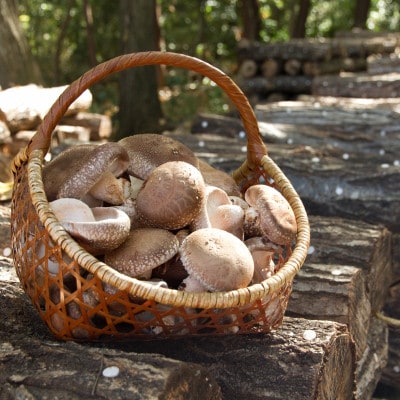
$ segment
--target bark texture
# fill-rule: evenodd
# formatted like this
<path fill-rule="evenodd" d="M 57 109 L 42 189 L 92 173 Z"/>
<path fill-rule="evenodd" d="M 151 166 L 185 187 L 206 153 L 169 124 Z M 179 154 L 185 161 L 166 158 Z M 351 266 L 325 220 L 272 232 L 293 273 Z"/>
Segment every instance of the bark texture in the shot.
<path fill-rule="evenodd" d="M 30 52 L 29 48 L 20 25 L 17 12 L 17 3 L 13 0 L 0 0 L 0 88 L 4 89 L 16 85 L 31 83 L 42 83 L 42 79 L 40 71 Z"/>

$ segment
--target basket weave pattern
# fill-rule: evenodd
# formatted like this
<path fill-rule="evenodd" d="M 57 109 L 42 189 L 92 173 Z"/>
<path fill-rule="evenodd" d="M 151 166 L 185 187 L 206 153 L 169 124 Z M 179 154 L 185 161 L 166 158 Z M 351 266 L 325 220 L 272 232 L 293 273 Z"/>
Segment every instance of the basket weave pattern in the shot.
<path fill-rule="evenodd" d="M 245 97 L 233 82 L 219 70 L 197 59 L 172 53 L 149 52 L 122 56 L 100 65 L 87 73 L 71 85 L 50 110 L 30 145 L 15 158 L 13 167 L 14 175 L 14 190 L 12 202 L 12 242 L 14 262 L 19 279 L 40 316 L 56 337 L 65 340 L 97 340 L 133 337 L 145 339 L 194 335 L 217 335 L 267 332 L 280 326 L 290 294 L 294 276 L 304 262 L 309 242 L 309 227 L 306 213 L 300 199 L 285 176 L 269 157 L 259 134 L 254 114 Z M 88 87 L 111 73 L 135 66 L 150 64 L 165 64 L 192 69 L 214 80 L 231 98 L 240 112 L 248 138 L 248 158 L 234 174 L 234 178 L 243 190 L 258 182 L 271 182 L 287 198 L 296 216 L 298 231 L 296 242 L 275 256 L 277 272 L 270 278 L 258 284 L 229 292 L 203 293 L 191 293 L 165 288 L 157 288 L 144 282 L 122 275 L 81 248 L 65 231 L 55 217 L 49 205 L 43 188 L 42 173 L 43 159 L 48 149 L 53 129 L 70 104 Z M 50 273 L 49 269 L 54 262 L 60 266 L 57 273 Z M 105 285 L 111 285 L 115 290 L 104 290 Z"/>

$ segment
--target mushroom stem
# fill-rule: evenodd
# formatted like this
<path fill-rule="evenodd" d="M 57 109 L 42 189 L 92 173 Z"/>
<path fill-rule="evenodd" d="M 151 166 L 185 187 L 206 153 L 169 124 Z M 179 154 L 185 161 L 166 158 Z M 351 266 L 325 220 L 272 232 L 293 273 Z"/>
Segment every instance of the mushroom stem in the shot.
<path fill-rule="evenodd" d="M 224 230 L 233 234 L 240 239 L 243 239 L 243 232 L 244 211 L 240 206 L 232 204 L 231 200 L 224 190 L 214 186 L 206 186 L 205 197 L 205 201 L 198 217 L 192 222 L 191 229 L 194 230 L 209 228 L 216 228 Z"/>
<path fill-rule="evenodd" d="M 253 284 L 261 282 L 270 277 L 274 274 L 275 270 L 275 264 L 273 258 L 275 254 L 275 250 L 277 246 L 262 237 L 254 237 L 244 241 L 247 247 L 250 251 L 252 255 L 254 263 L 254 272 L 252 280 Z"/>
<path fill-rule="evenodd" d="M 123 178 L 116 178 L 111 171 L 106 171 L 99 180 L 93 185 L 89 191 L 89 194 L 95 198 L 103 201 L 109 204 L 114 205 L 122 205 L 129 196 L 130 192 L 130 183 L 127 179 Z"/>
<path fill-rule="evenodd" d="M 208 290 L 205 285 L 204 285 L 197 279 L 192 275 L 189 275 L 188 277 L 184 279 L 179 287 L 179 290 L 182 290 L 188 292 L 207 292 Z"/>
<path fill-rule="evenodd" d="M 133 199 L 137 199 L 136 198 L 140 190 L 144 183 L 144 180 L 141 179 L 130 175 L 129 177 L 131 185 L 130 186 L 130 193 L 129 198 Z"/>

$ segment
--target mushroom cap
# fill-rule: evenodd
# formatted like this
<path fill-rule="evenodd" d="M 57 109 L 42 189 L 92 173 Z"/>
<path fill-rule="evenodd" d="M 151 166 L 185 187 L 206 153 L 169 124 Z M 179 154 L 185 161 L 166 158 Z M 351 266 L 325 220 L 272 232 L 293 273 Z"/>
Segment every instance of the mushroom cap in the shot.
<path fill-rule="evenodd" d="M 199 158 L 199 168 L 203 176 L 204 180 L 207 185 L 214 186 L 218 187 L 226 192 L 230 196 L 236 196 L 240 197 L 241 195 L 240 189 L 233 177 L 225 172 L 214 167 L 209 164 L 205 161 Z"/>
<path fill-rule="evenodd" d="M 117 143 L 109 142 L 97 146 L 84 157 L 80 161 L 78 166 L 74 170 L 64 181 L 60 186 L 58 193 L 58 197 L 71 197 L 80 199 L 89 192 L 92 187 L 101 179 L 104 173 L 111 172 L 116 178 L 127 170 L 126 169 L 129 164 L 129 156 L 125 149 Z"/>
<path fill-rule="evenodd" d="M 99 199 L 106 203 L 114 205 L 121 205 L 128 199 L 130 195 L 131 187 L 130 180 L 123 177 L 116 178 L 110 171 L 105 171 L 102 176 L 90 189 L 88 193 L 96 199 Z"/>
<path fill-rule="evenodd" d="M 153 170 L 160 165 L 170 161 L 184 161 L 198 168 L 199 162 L 197 157 L 192 150 L 182 143 L 170 137 L 158 134 L 144 133 L 123 138 L 118 143 L 126 149 L 129 155 L 130 161 L 128 168 L 129 174 L 142 179 L 146 179 Z"/>
<path fill-rule="evenodd" d="M 80 200 L 73 198 L 61 198 L 48 203 L 59 221 L 82 222 L 94 222 L 95 220 L 93 213 L 90 207 L 85 203 Z"/>
<path fill-rule="evenodd" d="M 116 248 L 121 245 L 129 235 L 130 227 L 130 219 L 124 212 L 113 207 L 98 207 L 91 209 L 92 217 L 78 220 L 76 216 L 71 217 L 62 210 L 58 214 L 58 208 L 54 206 L 54 203 L 60 201 L 66 202 L 71 200 L 71 204 L 84 203 L 76 199 L 67 199 L 63 198 L 51 203 L 52 208 L 55 215 L 65 229 L 81 246 L 94 255 L 99 255 Z"/>
<path fill-rule="evenodd" d="M 171 230 L 180 229 L 191 223 L 197 216 L 203 206 L 204 200 L 205 185 L 203 179 L 199 170 L 192 165 L 182 161 L 171 161 L 163 164 L 152 171 L 137 195 L 136 204 L 138 215 L 147 225 Z"/>
<path fill-rule="evenodd" d="M 297 222 L 293 211 L 290 205 L 284 196 L 279 191 L 272 187 L 266 185 L 258 184 L 248 188 L 245 193 L 245 199 L 249 205 L 255 209 L 259 215 L 260 224 L 263 234 L 269 238 L 272 242 L 283 245 L 289 243 L 295 238 L 297 231 Z"/>
<path fill-rule="evenodd" d="M 250 283 L 254 272 L 254 263 L 250 252 L 244 243 L 235 236 L 225 231 L 215 228 L 198 229 L 185 238 L 179 250 L 182 262 L 189 274 L 202 283 L 208 290 L 215 291 L 227 291 L 245 287 Z"/>
<path fill-rule="evenodd" d="M 243 235 L 244 211 L 240 206 L 232 204 L 231 200 L 227 193 L 223 189 L 216 187 L 208 187 L 209 191 L 209 195 L 206 204 L 207 211 L 212 227 L 222 229 L 227 231 L 242 239 Z"/>
<path fill-rule="evenodd" d="M 213 227 L 219 228 L 231 233 L 237 237 L 242 240 L 244 236 L 244 210 L 240 206 L 231 204 L 219 206 L 215 212 L 210 216 L 212 228 Z"/>
<path fill-rule="evenodd" d="M 234 234 L 240 238 L 243 238 L 243 233 L 244 211 L 240 206 L 232 204 L 231 200 L 227 193 L 222 189 L 215 186 L 207 185 L 205 192 L 205 205 L 192 225 L 194 231 L 195 230 L 210 227 L 222 229 Z"/>
<path fill-rule="evenodd" d="M 179 247 L 179 243 L 174 234 L 164 229 L 152 228 L 138 228 L 131 231 L 127 239 L 121 246 L 105 255 L 105 262 L 118 271 L 132 277 L 139 277 L 147 274 L 157 267 L 169 260 L 177 254 Z"/>
<path fill-rule="evenodd" d="M 248 203 L 242 198 L 243 197 L 233 195 L 234 196 L 229 196 L 230 199 L 232 204 L 234 205 L 238 205 L 239 206 L 244 210 L 248 209 L 249 207 Z"/>
<path fill-rule="evenodd" d="M 55 157 L 43 167 L 42 176 L 44 187 L 48 200 L 49 201 L 56 200 L 60 187 L 71 174 L 75 174 L 82 159 L 85 159 L 89 153 L 98 146 L 94 144 L 84 144 L 80 145 L 74 146 L 63 151 Z"/>

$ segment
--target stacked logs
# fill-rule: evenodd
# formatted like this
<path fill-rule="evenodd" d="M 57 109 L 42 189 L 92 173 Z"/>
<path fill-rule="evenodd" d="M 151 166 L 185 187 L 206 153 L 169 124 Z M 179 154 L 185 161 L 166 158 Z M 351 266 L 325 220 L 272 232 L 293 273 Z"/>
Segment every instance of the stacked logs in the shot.
<path fill-rule="evenodd" d="M 26 145 L 34 134 L 48 110 L 67 86 L 45 88 L 32 84 L 24 86 L 19 86 L 0 91 L 0 149 L 2 153 L 13 157 L 20 149 Z M 105 140 L 111 135 L 112 127 L 110 116 L 89 112 L 92 102 L 92 94 L 88 89 L 73 103 L 55 130 L 54 138 L 55 144 L 77 140 L 81 142 Z"/>
<path fill-rule="evenodd" d="M 261 101 L 271 101 L 296 98 L 298 94 L 310 94 L 330 96 L 349 96 L 348 91 L 358 90 L 357 95 L 350 94 L 354 97 L 371 97 L 371 90 L 374 97 L 387 97 L 382 95 L 389 85 L 394 87 L 390 90 L 397 96 L 399 91 L 395 83 L 400 77 L 396 74 L 389 79 L 385 77 L 386 84 L 382 84 L 382 80 L 373 78 L 370 74 L 385 73 L 394 65 L 400 65 L 396 51 L 400 40 L 400 36 L 392 34 L 377 36 L 367 36 L 339 37 L 331 39 L 295 39 L 282 43 L 265 43 L 241 41 L 238 47 L 238 58 L 239 64 L 237 74 L 239 84 L 248 97 L 255 103 Z M 359 79 L 360 85 L 350 83 L 361 73 L 367 77 Z M 341 79 L 343 72 L 350 76 L 346 82 Z M 365 85 L 366 79 L 370 84 Z"/>

